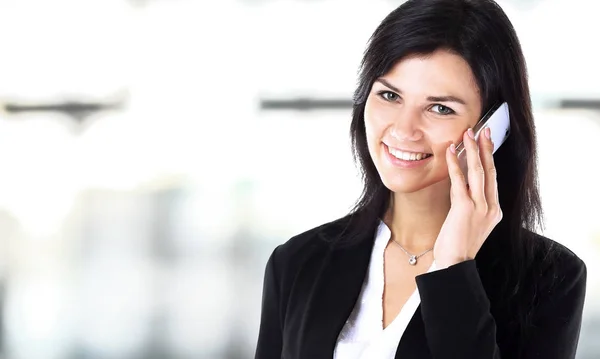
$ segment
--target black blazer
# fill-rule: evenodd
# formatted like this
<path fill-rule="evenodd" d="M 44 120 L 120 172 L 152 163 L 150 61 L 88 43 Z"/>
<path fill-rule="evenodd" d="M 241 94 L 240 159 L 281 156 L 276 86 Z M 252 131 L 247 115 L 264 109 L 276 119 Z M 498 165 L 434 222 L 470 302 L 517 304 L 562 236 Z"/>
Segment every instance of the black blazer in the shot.
<path fill-rule="evenodd" d="M 506 245 L 499 245 L 506 234 L 499 230 L 494 230 L 474 260 L 461 263 L 445 269 L 421 275 L 416 278 L 421 299 L 421 303 L 401 338 L 396 355 L 398 359 L 430 359 L 470 358 L 477 359 L 521 358 L 562 359 L 575 358 L 581 323 L 586 283 L 586 267 L 578 257 L 562 245 L 530 232 L 532 240 L 539 241 L 541 251 L 515 291 L 516 304 L 512 305 L 501 294 L 500 288 L 511 280 L 508 274 L 512 259 Z M 371 228 L 352 246 L 343 246 L 333 239 L 340 236 L 348 224 L 349 216 L 297 235 L 275 249 L 267 262 L 264 281 L 261 319 L 255 359 L 317 359 L 332 358 L 338 335 L 357 301 L 368 268 L 376 227 Z"/>

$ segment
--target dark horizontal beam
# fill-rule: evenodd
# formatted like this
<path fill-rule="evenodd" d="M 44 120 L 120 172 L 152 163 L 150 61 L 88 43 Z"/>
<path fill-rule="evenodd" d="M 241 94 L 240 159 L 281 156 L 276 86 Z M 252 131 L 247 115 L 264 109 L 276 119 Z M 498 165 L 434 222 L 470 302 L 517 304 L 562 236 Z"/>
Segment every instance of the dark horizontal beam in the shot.
<path fill-rule="evenodd" d="M 3 111 L 8 114 L 15 114 L 50 112 L 60 113 L 69 116 L 78 122 L 82 122 L 88 117 L 94 114 L 102 111 L 117 110 L 122 108 L 123 104 L 121 103 L 107 103 L 89 102 L 70 101 L 66 102 L 61 102 L 42 104 L 23 104 L 11 102 L 3 104 Z"/>
<path fill-rule="evenodd" d="M 112 106 L 96 103 L 65 102 L 67 103 L 25 105 L 9 103 L 4 106 L 4 110 L 9 113 L 38 112 L 77 112 L 81 111 L 86 112 L 93 112 L 108 109 Z"/>
<path fill-rule="evenodd" d="M 260 109 L 264 111 L 279 110 L 303 111 L 322 110 L 347 110 L 352 108 L 353 104 L 353 100 L 343 99 L 329 99 L 307 98 L 293 98 L 289 99 L 260 99 Z"/>
<path fill-rule="evenodd" d="M 596 110 L 600 110 L 600 99 L 562 99 L 560 103 L 559 107 L 565 109 L 583 109 Z"/>

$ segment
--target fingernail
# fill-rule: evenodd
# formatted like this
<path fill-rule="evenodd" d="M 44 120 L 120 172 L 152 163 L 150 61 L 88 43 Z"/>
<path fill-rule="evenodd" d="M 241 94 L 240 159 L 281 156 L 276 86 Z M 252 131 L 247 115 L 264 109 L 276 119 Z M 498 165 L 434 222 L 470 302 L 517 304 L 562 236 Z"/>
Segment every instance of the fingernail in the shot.
<path fill-rule="evenodd" d="M 454 144 L 451 144 L 450 147 L 450 151 L 454 154 L 456 153 L 456 149 Z"/>
<path fill-rule="evenodd" d="M 471 139 L 474 139 L 474 134 L 472 129 L 470 127 L 467 131 L 468 135 Z"/>
<path fill-rule="evenodd" d="M 488 140 L 491 139 L 491 129 L 488 127 L 486 127 L 484 131 L 485 135 Z"/>

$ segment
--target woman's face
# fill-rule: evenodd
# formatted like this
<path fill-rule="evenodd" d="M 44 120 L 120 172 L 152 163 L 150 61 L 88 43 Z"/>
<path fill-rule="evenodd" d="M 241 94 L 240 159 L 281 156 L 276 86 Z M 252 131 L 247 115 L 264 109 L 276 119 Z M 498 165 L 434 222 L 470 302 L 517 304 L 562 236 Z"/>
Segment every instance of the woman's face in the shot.
<path fill-rule="evenodd" d="M 465 130 L 477 122 L 481 112 L 481 100 L 474 76 L 467 62 L 459 56 L 446 51 L 439 50 L 427 56 L 408 57 L 399 62 L 385 75 L 374 82 L 366 103 L 365 114 L 366 135 L 370 154 L 384 184 L 394 193 L 412 193 L 428 187 L 448 178 L 448 172 L 445 157 L 446 148 L 452 143 L 459 144 Z"/>

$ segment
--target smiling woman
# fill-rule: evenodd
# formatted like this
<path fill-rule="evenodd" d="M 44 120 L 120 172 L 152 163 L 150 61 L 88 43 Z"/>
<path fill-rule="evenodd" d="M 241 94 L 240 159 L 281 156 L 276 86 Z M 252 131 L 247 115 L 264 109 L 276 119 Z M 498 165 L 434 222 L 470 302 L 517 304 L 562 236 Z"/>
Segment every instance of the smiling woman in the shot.
<path fill-rule="evenodd" d="M 525 63 L 519 41 L 507 16 L 493 0 L 409 0 L 388 15 L 374 32 L 363 60 L 358 87 L 355 94 L 350 132 L 355 157 L 363 173 L 364 191 L 350 215 L 297 235 L 274 250 L 266 267 L 261 321 L 256 358 L 331 358 L 340 359 L 443 358 L 538 358 L 553 359 L 574 358 L 577 349 L 586 285 L 586 266 L 572 251 L 534 232 L 541 223 L 542 212 L 537 183 L 536 139 Z M 489 127 L 476 139 L 472 128 L 484 114 L 502 102 L 510 108 L 510 135 L 495 154 Z M 468 172 L 465 179 L 458 162 L 455 145 L 462 141 L 466 150 Z"/>

